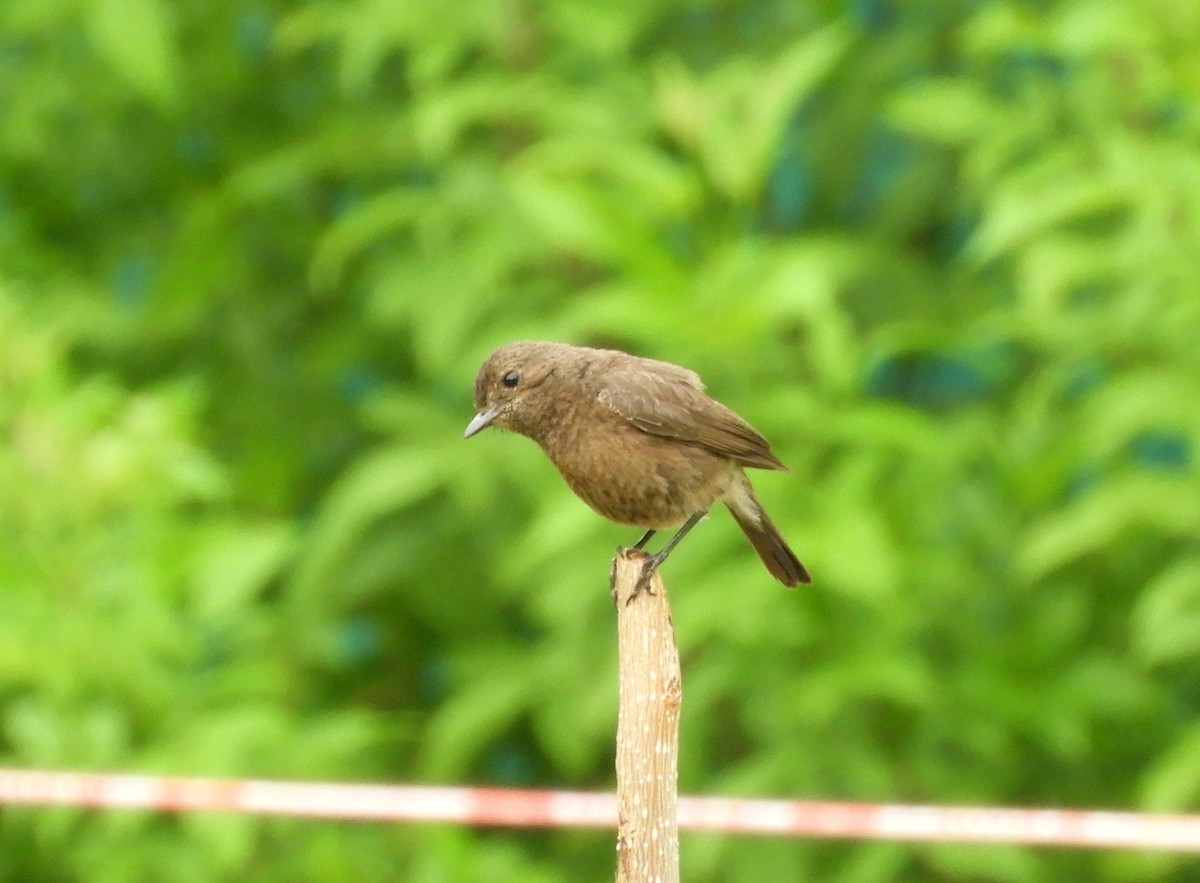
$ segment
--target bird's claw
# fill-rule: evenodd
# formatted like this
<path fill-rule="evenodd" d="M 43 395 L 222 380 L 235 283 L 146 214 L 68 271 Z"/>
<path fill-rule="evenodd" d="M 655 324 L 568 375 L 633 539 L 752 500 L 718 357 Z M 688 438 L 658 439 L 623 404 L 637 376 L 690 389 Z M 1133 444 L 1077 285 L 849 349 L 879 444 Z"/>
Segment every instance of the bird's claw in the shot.
<path fill-rule="evenodd" d="M 651 580 L 655 571 L 661 562 L 657 555 L 648 555 L 638 548 L 618 546 L 617 551 L 619 557 L 628 557 L 631 553 L 643 558 L 642 566 L 633 590 L 626 600 L 626 606 L 632 603 L 640 594 L 645 593 L 652 596 L 656 594 L 651 587 Z M 616 575 L 616 561 L 614 558 L 610 572 L 610 594 L 615 604 L 617 600 Z"/>
<path fill-rule="evenodd" d="M 656 594 L 651 587 L 651 580 L 659 563 L 654 556 L 649 556 L 643 562 L 640 574 L 632 592 L 626 600 L 626 606 L 630 605 L 642 592 L 652 596 Z"/>

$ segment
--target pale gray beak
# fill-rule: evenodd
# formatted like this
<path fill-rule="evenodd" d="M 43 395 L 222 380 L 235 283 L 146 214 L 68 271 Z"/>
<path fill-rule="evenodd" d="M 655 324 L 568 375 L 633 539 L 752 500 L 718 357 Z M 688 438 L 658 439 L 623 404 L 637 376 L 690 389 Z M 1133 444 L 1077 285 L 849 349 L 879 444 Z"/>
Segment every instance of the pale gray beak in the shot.
<path fill-rule="evenodd" d="M 499 409 L 492 409 L 479 412 L 469 423 L 464 432 L 463 438 L 469 438 L 484 429 L 488 427 L 497 415 Z"/>

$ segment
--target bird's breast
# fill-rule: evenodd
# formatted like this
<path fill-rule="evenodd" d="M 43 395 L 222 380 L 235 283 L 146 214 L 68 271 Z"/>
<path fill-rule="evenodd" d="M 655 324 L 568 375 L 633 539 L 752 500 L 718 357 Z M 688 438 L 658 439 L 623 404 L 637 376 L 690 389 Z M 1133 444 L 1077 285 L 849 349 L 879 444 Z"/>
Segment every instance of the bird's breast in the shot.
<path fill-rule="evenodd" d="M 697 512 L 705 511 L 725 492 L 736 469 L 732 461 L 678 441 L 650 435 L 617 418 L 611 419 L 603 413 L 591 419 L 573 421 L 572 427 L 538 440 L 574 492 L 598 513 L 611 520 L 644 528 L 663 529 L 678 525 Z"/>

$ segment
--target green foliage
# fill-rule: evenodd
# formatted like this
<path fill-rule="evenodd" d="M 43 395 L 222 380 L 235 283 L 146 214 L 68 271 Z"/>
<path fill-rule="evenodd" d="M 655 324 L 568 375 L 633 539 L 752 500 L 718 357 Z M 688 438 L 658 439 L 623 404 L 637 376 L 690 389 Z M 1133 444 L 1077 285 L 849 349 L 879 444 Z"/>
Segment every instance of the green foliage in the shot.
<path fill-rule="evenodd" d="M 1200 742 L 1195 719 L 1200 641 L 1200 207 L 1200 12 L 1191 0 L 696 2 L 169 4 L 158 0 L 8 1 L 0 11 L 0 591 L 0 762 L 211 775 L 610 787 L 615 692 L 613 618 L 605 582 L 611 547 L 635 537 L 587 511 L 527 440 L 494 433 L 463 443 L 473 371 L 493 345 L 522 336 L 612 345 L 690 365 L 771 439 L 792 473 L 757 477 L 762 498 L 818 581 L 811 590 L 786 594 L 771 582 L 723 512 L 701 526 L 666 567 L 684 659 L 683 788 L 738 795 L 1194 810 L 1200 805 Z M 0 880 L 567 880 L 611 874 L 611 837 L 599 832 L 519 834 L 283 820 L 24 810 L 0 822 Z M 1190 872 L 1177 856 L 683 836 L 688 881 L 1184 881 Z"/>

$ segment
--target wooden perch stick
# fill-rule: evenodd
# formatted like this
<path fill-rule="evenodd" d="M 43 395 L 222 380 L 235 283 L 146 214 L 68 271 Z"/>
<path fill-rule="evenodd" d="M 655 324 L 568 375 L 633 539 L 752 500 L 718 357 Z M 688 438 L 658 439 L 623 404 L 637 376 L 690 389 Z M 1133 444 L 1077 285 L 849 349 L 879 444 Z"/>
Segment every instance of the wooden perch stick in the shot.
<path fill-rule="evenodd" d="M 616 754 L 617 797 L 619 813 L 617 883 L 679 883 L 679 848 L 677 824 L 678 739 L 681 692 L 680 664 L 666 590 L 658 573 L 653 574 L 649 592 L 642 592 L 629 604 L 645 556 L 641 552 L 621 550 L 613 562 L 611 581 L 617 613 L 619 669 L 619 705 Z"/>

